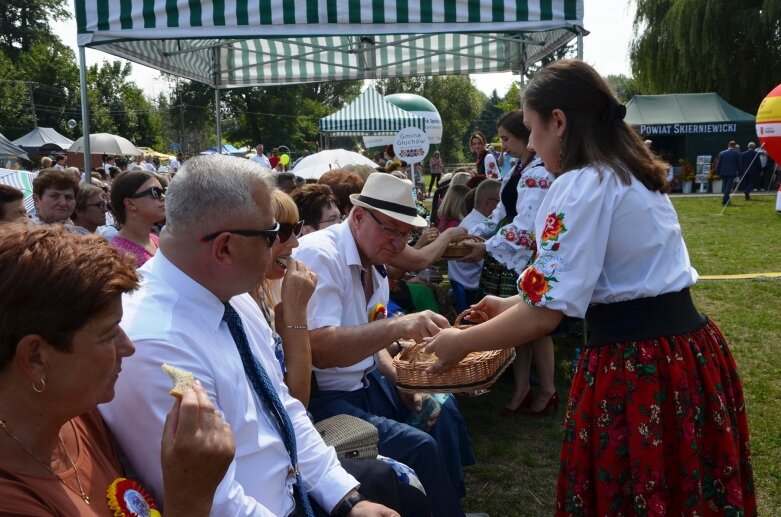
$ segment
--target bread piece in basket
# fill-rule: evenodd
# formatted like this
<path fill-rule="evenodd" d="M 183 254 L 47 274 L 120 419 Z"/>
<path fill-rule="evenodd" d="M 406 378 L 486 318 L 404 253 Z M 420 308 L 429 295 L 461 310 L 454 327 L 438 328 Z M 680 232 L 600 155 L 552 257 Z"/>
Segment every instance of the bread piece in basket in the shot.
<path fill-rule="evenodd" d="M 484 242 L 484 239 L 478 236 L 468 235 L 462 237 L 456 241 L 449 244 L 443 253 L 441 258 L 450 260 L 455 259 L 462 258 L 470 254 L 473 249 L 474 248 L 467 243 L 475 243 Z"/>
<path fill-rule="evenodd" d="M 512 362 L 515 356 L 514 348 L 474 352 L 470 353 L 456 366 L 444 373 L 432 375 L 425 371 L 436 359 L 436 355 L 424 353 L 425 343 L 419 343 L 406 348 L 394 358 L 393 362 L 398 376 L 397 388 L 402 391 L 410 392 L 453 393 L 470 393 L 488 389 Z M 455 323 L 460 329 L 469 325 L 460 325 L 461 320 L 471 311 L 467 310 L 459 315 Z M 483 313 L 478 319 L 487 320 Z"/>

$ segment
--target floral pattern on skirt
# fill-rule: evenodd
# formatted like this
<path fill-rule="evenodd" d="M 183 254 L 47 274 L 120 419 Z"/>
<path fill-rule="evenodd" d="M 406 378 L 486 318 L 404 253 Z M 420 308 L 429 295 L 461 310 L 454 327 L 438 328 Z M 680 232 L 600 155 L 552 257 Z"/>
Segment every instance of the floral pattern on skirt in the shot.
<path fill-rule="evenodd" d="M 588 516 L 594 515 L 649 516 L 756 516 L 756 505 L 751 464 L 748 427 L 742 387 L 733 358 L 721 332 L 709 319 L 706 325 L 692 333 L 637 342 L 625 342 L 586 349 L 579 360 L 566 410 L 564 437 L 557 491 L 557 515 Z"/>

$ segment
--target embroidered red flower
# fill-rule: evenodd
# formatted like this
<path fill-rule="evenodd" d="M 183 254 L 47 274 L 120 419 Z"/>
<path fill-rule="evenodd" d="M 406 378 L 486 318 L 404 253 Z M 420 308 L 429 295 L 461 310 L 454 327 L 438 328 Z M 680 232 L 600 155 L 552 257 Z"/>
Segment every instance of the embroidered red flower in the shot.
<path fill-rule="evenodd" d="M 539 303 L 544 295 L 549 289 L 549 285 L 544 275 L 539 271 L 533 267 L 530 267 L 525 270 L 520 283 L 520 288 L 532 303 Z"/>
<path fill-rule="evenodd" d="M 560 234 L 566 231 L 563 221 L 564 213 L 552 213 L 547 216 L 542 236 L 543 241 L 553 240 L 557 239 Z"/>
<path fill-rule="evenodd" d="M 529 177 L 525 179 L 525 185 L 530 188 L 533 188 L 537 186 L 537 182 L 534 178 L 530 177 Z"/>
<path fill-rule="evenodd" d="M 728 503 L 733 506 L 738 508 L 742 507 L 743 498 L 742 491 L 739 480 L 737 478 L 733 477 L 728 483 L 726 487 L 726 498 Z"/>
<path fill-rule="evenodd" d="M 514 242 L 516 238 L 516 234 L 514 229 L 508 229 L 505 233 L 504 235 L 505 239 L 509 242 Z"/>

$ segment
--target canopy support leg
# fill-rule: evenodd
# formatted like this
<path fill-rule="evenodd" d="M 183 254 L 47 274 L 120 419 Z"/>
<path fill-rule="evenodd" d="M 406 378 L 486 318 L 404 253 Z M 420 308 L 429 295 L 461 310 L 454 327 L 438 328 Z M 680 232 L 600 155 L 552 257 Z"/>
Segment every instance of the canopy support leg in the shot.
<path fill-rule="evenodd" d="M 82 119 L 83 141 L 84 164 L 85 180 L 87 184 L 91 184 L 91 168 L 90 139 L 88 95 L 87 70 L 86 65 L 85 48 L 81 46 L 79 48 L 80 84 L 80 90 Z"/>
<path fill-rule="evenodd" d="M 223 154 L 222 143 L 221 119 L 220 110 L 220 92 L 219 88 L 215 88 L 215 111 L 216 131 L 216 135 L 218 154 Z"/>

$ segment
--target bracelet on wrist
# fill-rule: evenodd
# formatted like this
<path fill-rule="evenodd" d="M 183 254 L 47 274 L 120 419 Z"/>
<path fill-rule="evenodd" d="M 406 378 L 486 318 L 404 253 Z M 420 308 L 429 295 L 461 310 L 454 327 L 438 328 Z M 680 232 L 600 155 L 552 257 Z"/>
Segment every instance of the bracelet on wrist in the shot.
<path fill-rule="evenodd" d="M 305 324 L 303 325 L 285 325 L 284 327 L 287 329 L 308 330 L 308 326 Z"/>

